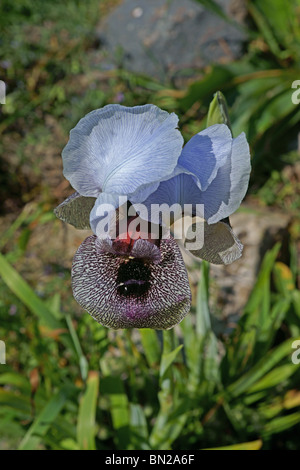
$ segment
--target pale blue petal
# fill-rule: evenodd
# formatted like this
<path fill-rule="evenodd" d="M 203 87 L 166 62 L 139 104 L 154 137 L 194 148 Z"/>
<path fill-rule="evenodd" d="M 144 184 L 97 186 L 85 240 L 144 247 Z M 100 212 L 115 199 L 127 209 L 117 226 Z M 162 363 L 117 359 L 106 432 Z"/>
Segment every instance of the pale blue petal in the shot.
<path fill-rule="evenodd" d="M 168 196 L 163 194 L 166 191 L 171 197 L 170 191 L 173 191 L 167 187 L 170 183 L 172 185 L 174 181 L 173 178 L 178 175 L 185 174 L 189 174 L 188 170 L 184 169 L 182 166 L 177 165 L 170 175 L 160 177 L 155 183 L 146 184 L 140 186 L 134 193 L 130 195 L 130 201 L 133 203 L 140 203 L 146 201 L 149 197 L 149 202 L 156 198 L 163 198 L 165 201 Z M 158 190 L 160 188 L 156 196 L 152 196 L 150 199 L 150 196 Z M 170 196 L 170 202 L 173 200 Z M 162 183 L 167 183 L 165 184 L 162 187 Z"/>
<path fill-rule="evenodd" d="M 140 203 L 148 199 L 148 197 L 157 190 L 160 185 L 160 184 L 159 180 L 158 182 L 147 184 L 141 185 L 134 193 L 130 195 L 130 202 L 134 204 L 135 203 Z"/>
<path fill-rule="evenodd" d="M 226 162 L 218 171 L 216 177 L 209 186 L 202 194 L 201 201 L 204 205 L 204 215 L 209 224 L 213 224 L 227 217 L 236 211 L 240 205 L 246 193 L 248 187 L 251 168 L 249 146 L 244 133 L 243 133 L 233 140 L 232 151 Z"/>
<path fill-rule="evenodd" d="M 195 182 L 193 177 L 187 174 L 181 173 L 173 177 L 160 183 L 157 189 L 144 200 L 143 203 L 146 207 L 149 215 L 148 219 L 155 223 L 163 221 L 164 206 L 165 204 L 165 212 L 167 212 L 169 207 L 174 206 L 174 220 L 180 218 L 182 214 L 187 215 L 197 215 L 203 218 L 202 194 Z M 142 191 L 140 189 L 139 196 L 141 201 L 143 200 Z M 181 206 L 176 210 L 175 205 Z"/>
<path fill-rule="evenodd" d="M 191 138 L 184 147 L 177 163 L 196 176 L 198 187 L 204 192 L 215 177 L 219 168 L 223 166 L 231 152 L 232 142 L 232 137 L 229 128 L 224 124 L 216 124 L 209 127 Z"/>
<path fill-rule="evenodd" d="M 68 179 L 73 187 L 83 196 L 97 197 L 101 191 L 120 194 L 131 194 L 141 185 L 152 183 L 170 174 L 175 167 L 182 149 L 183 139 L 177 127 L 178 118 L 174 113 L 170 114 L 153 105 L 147 105 L 128 108 L 120 105 L 114 104 L 94 111 L 85 116 L 70 133 L 70 139 L 63 151 L 64 176 Z"/>
<path fill-rule="evenodd" d="M 249 147 L 244 132 L 235 139 L 233 139 L 231 151 L 223 165 L 218 170 L 216 176 L 205 191 L 200 190 L 191 176 L 186 174 L 180 174 L 166 181 L 161 182 L 156 190 L 148 197 L 144 203 L 150 212 L 151 205 L 156 204 L 167 204 L 170 206 L 175 203 L 179 203 L 183 210 L 185 206 L 193 205 L 191 214 L 186 206 L 185 215 L 196 215 L 203 217 L 210 225 L 226 218 L 236 211 L 240 205 L 246 193 L 248 187 L 251 168 Z"/>

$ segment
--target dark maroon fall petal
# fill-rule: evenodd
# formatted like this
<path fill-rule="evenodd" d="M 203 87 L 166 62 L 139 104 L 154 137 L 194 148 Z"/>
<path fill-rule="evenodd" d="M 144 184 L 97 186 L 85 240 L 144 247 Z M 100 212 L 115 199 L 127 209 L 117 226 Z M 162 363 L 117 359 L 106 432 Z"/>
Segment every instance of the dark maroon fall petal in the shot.
<path fill-rule="evenodd" d="M 191 293 L 186 269 L 178 246 L 173 238 L 161 240 L 159 248 L 160 256 L 160 261 L 154 248 L 154 258 L 149 257 L 150 252 L 143 246 L 146 258 L 116 255 L 109 250 L 104 253 L 103 245 L 97 237 L 94 235 L 87 238 L 80 246 L 73 260 L 72 273 L 72 282 L 73 294 L 78 303 L 91 314 L 93 318 L 103 325 L 114 329 L 125 328 L 142 328 L 169 329 L 178 323 L 189 313 L 191 302 Z"/>

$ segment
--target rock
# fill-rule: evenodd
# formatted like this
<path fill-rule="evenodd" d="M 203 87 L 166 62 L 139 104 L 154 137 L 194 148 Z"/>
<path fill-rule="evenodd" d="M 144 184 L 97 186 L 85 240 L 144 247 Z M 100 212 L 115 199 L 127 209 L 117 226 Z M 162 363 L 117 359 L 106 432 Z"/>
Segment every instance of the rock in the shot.
<path fill-rule="evenodd" d="M 252 208 L 244 204 L 241 210 L 231 216 L 230 221 L 235 233 L 244 245 L 243 255 L 240 259 L 227 266 L 210 265 L 211 280 L 211 311 L 216 320 L 215 323 L 216 331 L 225 331 L 238 320 L 248 299 L 257 278 L 264 255 L 270 249 L 279 241 L 282 245 L 279 255 L 279 260 L 289 264 L 289 224 L 292 218 L 289 214 L 276 210 Z M 190 267 L 189 271 L 192 284 L 196 285 L 200 277 L 200 269 L 195 269 L 195 260 L 188 255 L 184 254 L 185 263 Z"/>
<path fill-rule="evenodd" d="M 162 80 L 184 75 L 191 76 L 195 70 L 216 62 L 224 63 L 240 57 L 242 53 L 242 47 L 245 36 L 240 29 L 230 24 L 211 12 L 195 1 L 191 0 L 137 0 L 125 0 L 100 23 L 98 30 L 98 36 L 107 54 L 107 66 L 113 67 L 121 62 L 122 66 L 131 71 L 149 75 Z M 219 0 L 218 2 L 230 17 L 241 23 L 245 19 L 246 9 L 244 0 Z"/>

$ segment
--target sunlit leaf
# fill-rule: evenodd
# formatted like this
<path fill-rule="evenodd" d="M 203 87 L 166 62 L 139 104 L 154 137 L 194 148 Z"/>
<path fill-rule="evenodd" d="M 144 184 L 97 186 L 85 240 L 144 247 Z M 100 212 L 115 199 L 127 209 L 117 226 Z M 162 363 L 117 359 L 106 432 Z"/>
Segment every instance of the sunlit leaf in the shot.
<path fill-rule="evenodd" d="M 44 324 L 50 328 L 55 329 L 61 328 L 62 325 L 60 323 L 54 316 L 50 310 L 46 306 L 44 302 L 37 297 L 37 296 L 26 282 L 10 264 L 6 260 L 4 256 L 0 253 L 0 274 L 3 280 L 12 291 L 42 322 Z"/>
<path fill-rule="evenodd" d="M 158 339 L 156 331 L 152 329 L 139 329 L 144 352 L 147 360 L 150 367 L 154 367 L 154 366 L 159 364 L 161 354 L 161 350 Z"/>
<path fill-rule="evenodd" d="M 86 385 L 86 389 L 84 394 L 81 399 L 79 409 L 77 427 L 77 439 L 79 446 L 80 450 L 95 450 L 96 448 L 95 440 L 96 426 L 96 409 L 99 390 L 99 374 L 92 370 L 89 374 Z"/>
<path fill-rule="evenodd" d="M 202 450 L 260 450 L 263 444 L 262 440 L 259 439 L 259 440 L 237 444 L 227 446 L 219 447 L 204 449 Z"/>
<path fill-rule="evenodd" d="M 108 376 L 103 378 L 101 390 L 103 395 L 107 395 L 110 402 L 110 408 L 113 430 L 114 428 L 118 447 L 123 450 L 127 449 L 130 441 L 130 418 L 128 398 L 125 392 L 122 380 L 118 377 Z"/>

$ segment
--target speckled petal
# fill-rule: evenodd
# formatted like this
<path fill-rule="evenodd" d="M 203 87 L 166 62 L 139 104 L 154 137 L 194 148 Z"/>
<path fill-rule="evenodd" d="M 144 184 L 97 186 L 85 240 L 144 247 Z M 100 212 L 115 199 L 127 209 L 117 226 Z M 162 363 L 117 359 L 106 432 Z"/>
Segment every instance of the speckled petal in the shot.
<path fill-rule="evenodd" d="M 106 253 L 98 245 L 98 240 L 96 236 L 90 236 L 82 243 L 74 257 L 72 271 L 72 280 L 73 294 L 78 303 L 97 321 L 103 325 L 114 329 L 127 328 L 140 328 L 169 329 L 181 321 L 189 313 L 191 302 L 191 295 L 187 273 L 179 248 L 173 238 L 160 241 L 161 262 L 152 262 L 138 258 L 129 259 L 121 256 L 116 256 L 110 252 Z"/>
<path fill-rule="evenodd" d="M 243 249 L 243 245 L 236 236 L 227 222 L 223 221 L 210 225 L 205 221 L 191 225 L 187 232 L 187 240 L 185 242 L 185 246 L 191 254 L 198 258 L 200 258 L 215 264 L 230 264 L 241 257 Z M 195 247 L 191 249 L 191 243 L 196 241 L 198 236 L 199 242 L 199 248 Z"/>
<path fill-rule="evenodd" d="M 54 210 L 55 215 L 60 219 L 72 225 L 78 229 L 90 229 L 90 214 L 97 198 L 87 197 L 81 196 L 77 191 L 71 195 L 64 201 L 58 206 Z"/>

